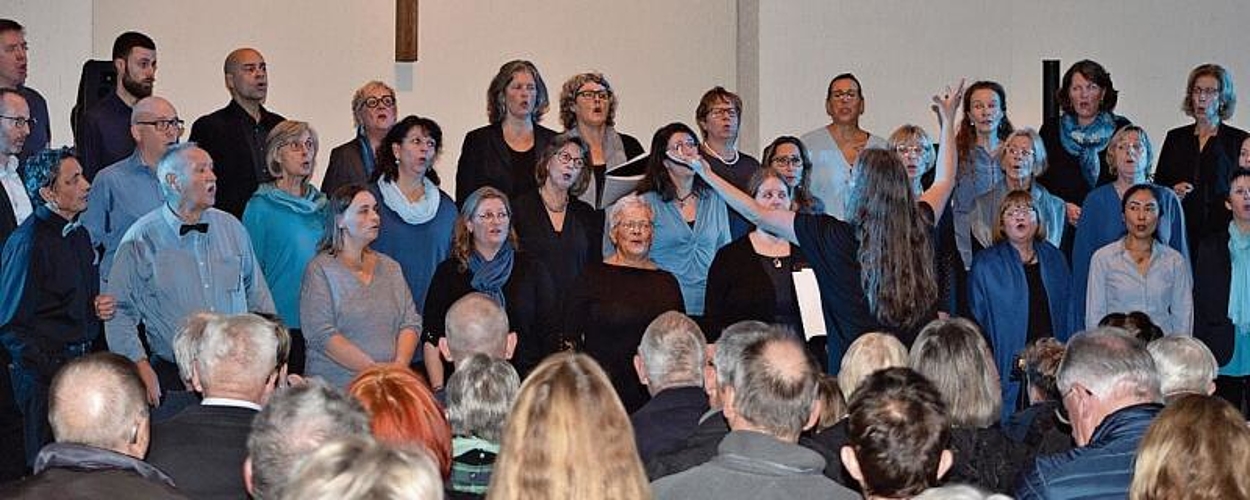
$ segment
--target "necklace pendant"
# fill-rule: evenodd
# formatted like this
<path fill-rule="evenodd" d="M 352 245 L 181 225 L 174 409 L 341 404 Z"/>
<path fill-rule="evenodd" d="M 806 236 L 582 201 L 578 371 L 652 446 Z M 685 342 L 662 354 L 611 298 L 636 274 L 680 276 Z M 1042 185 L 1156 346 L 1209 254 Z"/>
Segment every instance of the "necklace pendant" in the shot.
<path fill-rule="evenodd" d="M 782 268 L 782 261 L 779 257 L 775 257 L 774 256 L 773 261 L 774 268 L 778 269 Z"/>

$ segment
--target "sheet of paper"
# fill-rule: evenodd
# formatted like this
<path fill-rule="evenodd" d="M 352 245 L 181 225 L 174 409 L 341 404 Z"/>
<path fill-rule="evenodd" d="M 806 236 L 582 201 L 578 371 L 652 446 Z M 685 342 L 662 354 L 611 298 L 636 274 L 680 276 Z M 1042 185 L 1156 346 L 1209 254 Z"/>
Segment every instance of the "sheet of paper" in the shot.
<path fill-rule="evenodd" d="M 606 175 L 601 202 L 602 208 L 606 208 L 627 194 L 635 190 L 635 189 L 644 176 L 642 175 L 624 176 Z"/>
<path fill-rule="evenodd" d="M 813 337 L 828 334 L 824 319 L 823 306 L 816 277 L 812 269 L 806 268 L 792 273 L 793 280 L 802 323 L 806 339 L 810 340 Z"/>

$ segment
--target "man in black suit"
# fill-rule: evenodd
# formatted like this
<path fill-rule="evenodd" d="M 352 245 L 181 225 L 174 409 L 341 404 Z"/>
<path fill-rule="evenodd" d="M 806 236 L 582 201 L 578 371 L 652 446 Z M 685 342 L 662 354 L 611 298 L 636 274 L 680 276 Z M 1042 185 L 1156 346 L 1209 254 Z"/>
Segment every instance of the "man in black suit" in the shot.
<path fill-rule="evenodd" d="M 193 353 L 191 382 L 205 397 L 199 405 L 190 407 L 168 420 L 154 424 L 148 460 L 171 476 L 181 491 L 193 498 L 243 498 L 247 495 L 243 478 L 243 464 L 247 455 L 247 440 L 252 421 L 272 392 L 281 375 L 278 359 L 285 357 L 278 348 L 289 343 L 280 341 L 284 331 L 268 320 L 251 314 L 233 316 L 213 315 L 191 323 L 178 337 L 190 336 Z"/>
<path fill-rule="evenodd" d="M 644 463 L 659 453 L 672 451 L 680 447 L 698 426 L 701 418 L 709 408 L 708 396 L 703 389 L 706 342 L 702 332 L 694 321 L 687 316 L 675 311 L 669 311 L 659 316 L 648 325 L 640 342 L 634 364 L 640 380 L 647 387 L 652 399 L 631 415 L 638 451 Z"/>
<path fill-rule="evenodd" d="M 0 248 L 21 222 L 16 215 L 24 210 L 26 217 L 33 211 L 18 171 L 19 161 L 18 157 L 32 129 L 31 114 L 25 98 L 16 90 L 0 87 L 0 164 Z M 16 479 L 22 476 L 25 465 L 21 413 L 17 406 L 8 366 L 12 362 L 6 349 L 0 349 L 0 394 L 0 482 Z"/>

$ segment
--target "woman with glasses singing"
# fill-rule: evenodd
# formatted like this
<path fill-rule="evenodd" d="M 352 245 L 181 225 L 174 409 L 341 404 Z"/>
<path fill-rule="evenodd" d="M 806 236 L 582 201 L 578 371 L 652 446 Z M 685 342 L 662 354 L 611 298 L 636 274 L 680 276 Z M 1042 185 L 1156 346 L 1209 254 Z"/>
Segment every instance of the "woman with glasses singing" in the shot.
<path fill-rule="evenodd" d="M 463 142 L 456 175 L 456 199 L 460 204 L 480 187 L 489 186 L 512 198 L 537 188 L 531 169 L 536 159 L 556 133 L 538 124 L 548 109 L 548 92 L 541 76 L 533 63 L 523 60 L 513 60 L 502 65 L 487 89 L 487 109 L 489 125 L 468 132 Z"/>
<path fill-rule="evenodd" d="M 1056 246 L 1047 240 L 1050 229 L 1041 222 L 1037 202 L 1028 190 L 1012 190 L 1003 199 L 998 208 L 992 239 L 993 245 L 976 254 L 970 274 L 970 301 L 973 315 L 993 347 L 995 361 L 1001 378 L 1003 418 L 1023 407 L 1019 381 L 1011 376 L 1015 354 L 1040 338 L 1054 337 L 1065 341 L 1072 332 L 1066 312 L 1070 274 L 1066 259 Z"/>
<path fill-rule="evenodd" d="M 648 393 L 639 381 L 633 365 L 633 359 L 645 330 L 652 320 L 666 311 L 684 311 L 681 289 L 673 275 L 662 269 L 650 257 L 654 233 L 654 219 L 652 206 L 640 196 L 629 193 L 608 208 L 608 239 L 617 250 L 599 262 L 588 265 L 572 287 L 566 307 L 563 334 L 566 342 L 596 359 L 606 371 L 628 412 L 638 409 L 649 399 Z"/>
<path fill-rule="evenodd" d="M 585 144 L 580 138 L 566 133 L 557 135 L 540 155 L 534 174 L 539 189 L 518 196 L 513 204 L 515 229 L 519 238 L 520 247 L 544 264 L 550 272 L 558 295 L 563 297 L 585 265 L 600 260 L 603 217 L 589 205 L 577 197 L 588 187 L 590 175 L 586 168 L 589 152 Z"/>
<path fill-rule="evenodd" d="M 586 166 L 589 174 L 585 190 L 578 195 L 580 199 L 596 209 L 604 207 L 602 199 L 603 188 L 607 175 L 622 166 L 629 160 L 642 155 L 644 151 L 639 141 L 632 136 L 618 132 L 614 128 L 618 99 L 610 83 L 602 73 L 588 72 L 575 75 L 564 83 L 560 96 L 560 119 L 567 135 L 580 139 L 588 151 Z"/>
<path fill-rule="evenodd" d="M 1059 248 L 1067 224 L 1064 200 L 1055 196 L 1034 180 L 1047 169 L 1046 151 L 1039 134 L 1031 128 L 1023 128 L 1012 132 L 994 154 L 996 164 L 1002 171 L 1003 182 L 999 183 L 991 190 L 977 197 L 970 215 L 971 235 L 975 242 L 973 247 L 988 248 L 995 243 L 994 236 L 998 230 L 997 214 L 1005 197 L 1011 191 L 1022 190 L 1030 193 L 1033 207 L 1037 213 L 1038 223 L 1044 230 L 1045 240 Z"/>
<path fill-rule="evenodd" d="M 827 88 L 825 109 L 831 120 L 830 124 L 807 133 L 800 137 L 809 150 L 813 164 L 811 179 L 811 192 L 825 203 L 825 213 L 846 221 L 848 215 L 847 206 L 853 186 L 853 166 L 857 164 L 858 155 L 866 149 L 886 148 L 886 140 L 861 129 L 858 122 L 865 110 L 865 93 L 858 79 L 852 73 L 844 73 L 833 77 Z"/>
<path fill-rule="evenodd" d="M 1158 193 L 1165 193 L 1175 196 L 1171 191 L 1151 184 L 1138 184 L 1128 188 L 1124 194 L 1121 206 L 1122 219 L 1127 229 L 1127 233 L 1097 250 L 1093 255 L 1089 264 L 1085 319 L 1086 325 L 1093 326 L 1109 313 L 1118 312 L 1143 311 L 1168 335 L 1191 335 L 1193 322 L 1192 274 L 1188 259 L 1179 251 L 1170 247 L 1159 240 L 1157 230 L 1161 222 Z"/>
<path fill-rule="evenodd" d="M 806 147 L 799 138 L 791 136 L 780 136 L 764 149 L 762 156 L 764 166 L 778 173 L 786 185 L 791 189 L 793 206 L 793 210 L 799 213 L 824 213 L 824 203 L 811 192 L 811 173 L 813 166 Z"/>
<path fill-rule="evenodd" d="M 1203 64 L 1193 69 L 1188 77 L 1186 94 L 1181 105 L 1182 112 L 1194 119 L 1195 123 L 1170 130 L 1162 145 L 1154 180 L 1157 184 L 1171 188 L 1181 200 L 1184 211 L 1191 255 L 1195 255 L 1201 240 L 1205 236 L 1223 231 L 1231 219 L 1231 214 L 1225 203 L 1229 188 L 1228 179 L 1237 167 L 1240 149 L 1248 137 L 1248 132 L 1224 123 L 1232 117 L 1236 103 L 1236 94 L 1231 76 L 1224 67 L 1214 64 Z"/>
<path fill-rule="evenodd" d="M 1097 326 L 1100 315 L 1087 324 L 1086 297 L 1092 256 L 1099 249 L 1119 239 L 1127 230 L 1126 221 L 1122 214 L 1124 194 L 1133 186 L 1146 183 L 1153 149 L 1145 130 L 1132 124 L 1119 130 L 1108 140 L 1107 161 L 1116 180 L 1090 191 L 1081 208 L 1082 217 L 1077 225 L 1071 258 L 1072 278 L 1072 301 L 1071 310 L 1073 328 L 1077 331 Z M 1184 217 L 1180 201 L 1172 190 L 1151 184 L 1156 188 L 1154 205 L 1157 211 L 1155 238 L 1179 252 L 1188 261 L 1189 257 Z"/>
<path fill-rule="evenodd" d="M 644 177 L 637 189 L 637 194 L 651 205 L 655 223 L 651 256 L 659 267 L 673 274 L 681 286 L 686 313 L 700 321 L 703 317 L 708 270 L 717 251 L 731 240 L 726 203 L 689 167 L 690 163 L 702 163 L 697 136 L 688 126 L 675 122 L 660 128 L 654 135 Z M 604 239 L 604 257 L 611 257 L 617 248 L 610 239 Z M 707 334 L 716 339 L 717 332 Z"/>
<path fill-rule="evenodd" d="M 305 359 L 305 341 L 300 322 L 300 292 L 306 266 L 317 253 L 318 243 L 323 238 L 326 203 L 326 196 L 309 183 L 318 149 L 317 134 L 307 123 L 287 120 L 279 123 L 269 132 L 266 150 L 266 164 L 275 181 L 260 185 L 247 204 L 243 213 L 242 222 L 250 237 L 262 272 L 271 289 L 278 314 L 291 333 L 292 343 L 289 365 L 290 373 L 303 374 Z"/>
<path fill-rule="evenodd" d="M 446 315 L 453 303 L 470 292 L 478 292 L 488 295 L 502 306 L 506 312 L 511 330 L 516 333 L 517 342 L 512 361 L 522 378 L 547 355 L 554 351 L 559 321 L 559 307 L 553 282 L 545 266 L 527 252 L 517 250 L 517 237 L 512 227 L 513 212 L 507 196 L 497 189 L 487 186 L 474 191 L 462 203 L 454 228 L 451 257 L 439 264 L 432 279 L 425 302 L 426 327 L 424 333 L 425 365 L 429 382 L 437 389 L 442 387 L 446 379 L 446 367 L 436 354 L 439 340 L 446 335 Z"/>
<path fill-rule="evenodd" d="M 376 165 L 376 157 L 384 137 L 397 120 L 397 109 L 394 89 L 379 81 L 370 81 L 358 89 L 353 96 L 351 104 L 354 122 L 356 126 L 356 136 L 347 142 L 334 148 L 331 152 L 328 166 L 321 185 L 322 192 L 331 193 L 340 186 L 348 184 L 365 184 L 372 178 Z"/>

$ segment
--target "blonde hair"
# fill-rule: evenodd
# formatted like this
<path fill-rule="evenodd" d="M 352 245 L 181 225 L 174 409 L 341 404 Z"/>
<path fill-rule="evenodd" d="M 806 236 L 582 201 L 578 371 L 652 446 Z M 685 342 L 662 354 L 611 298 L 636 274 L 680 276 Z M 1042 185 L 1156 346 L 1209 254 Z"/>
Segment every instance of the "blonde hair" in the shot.
<path fill-rule="evenodd" d="M 281 499 L 297 499 L 332 500 L 355 499 L 395 500 L 404 499 L 431 500 L 443 498 L 442 484 L 432 460 L 422 452 L 393 449 L 365 437 L 349 437 L 322 445 L 298 466 L 282 495 Z"/>
<path fill-rule="evenodd" d="M 565 352 L 548 357 L 526 379 L 509 417 L 501 442 L 501 449 L 492 474 L 488 497 L 493 500 L 546 498 L 551 499 L 651 499 L 651 490 L 637 451 L 630 421 L 606 374 L 588 355 Z"/>
<path fill-rule="evenodd" d="M 1133 500 L 1146 500 L 1182 498 L 1203 500 L 1250 498 L 1250 430 L 1240 412 L 1218 397 L 1199 395 L 1187 395 L 1173 402 L 1158 415 L 1142 439 L 1137 454 L 1129 496 Z"/>
<path fill-rule="evenodd" d="M 454 226 L 452 238 L 452 256 L 458 260 L 460 272 L 465 272 L 468 268 L 469 259 L 474 251 L 473 235 L 468 229 L 468 225 L 475 216 L 476 211 L 482 202 L 489 199 L 496 199 L 501 200 L 509 217 L 507 244 L 511 245 L 514 249 L 518 247 L 518 239 L 514 226 L 514 222 L 511 218 L 513 212 L 507 195 L 494 187 L 483 186 L 469 195 L 461 206 L 459 215 Z"/>
<path fill-rule="evenodd" d="M 319 148 L 319 139 L 315 130 L 306 122 L 290 120 L 284 120 L 278 124 L 269 132 L 266 142 L 265 162 L 268 173 L 277 179 L 283 176 L 282 168 L 279 162 L 279 149 L 292 142 L 297 141 L 300 136 L 307 132 L 314 145 L 311 152 L 311 161 L 315 162 L 316 154 Z"/>
<path fill-rule="evenodd" d="M 848 348 L 842 359 L 837 380 L 843 395 L 849 401 L 855 391 L 868 376 L 874 372 L 886 368 L 907 366 L 908 355 L 906 347 L 892 334 L 880 332 L 871 332 L 860 336 Z"/>
<path fill-rule="evenodd" d="M 911 368 L 927 378 L 940 390 L 949 410 L 950 423 L 953 427 L 976 428 L 988 427 L 999 419 L 1002 403 L 999 375 L 988 345 L 976 325 L 967 319 L 957 318 L 944 320 L 935 320 L 924 327 L 918 336 L 909 354 L 909 364 Z"/>

